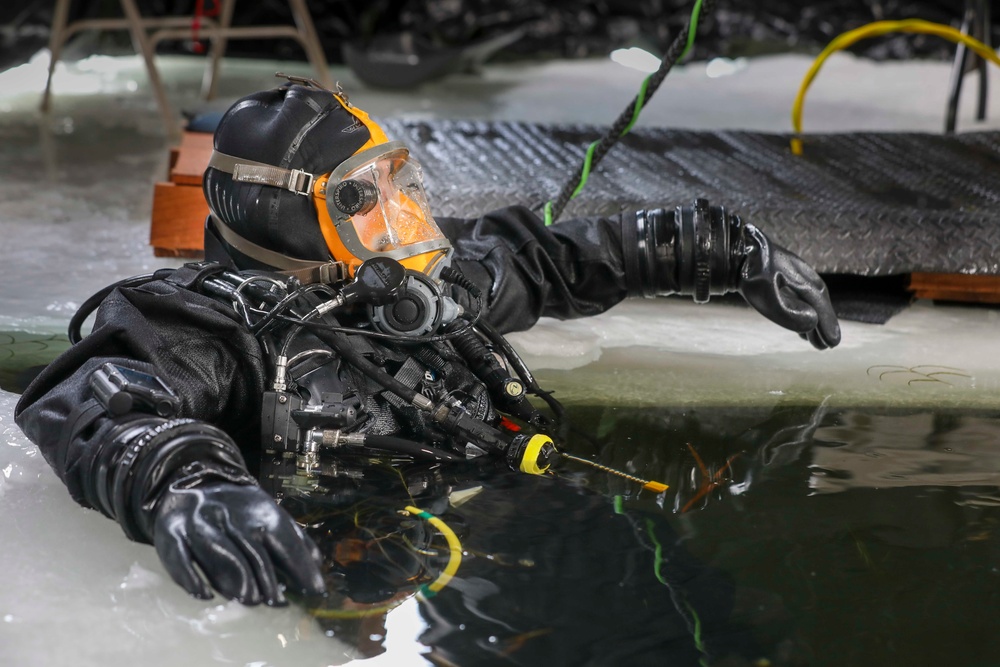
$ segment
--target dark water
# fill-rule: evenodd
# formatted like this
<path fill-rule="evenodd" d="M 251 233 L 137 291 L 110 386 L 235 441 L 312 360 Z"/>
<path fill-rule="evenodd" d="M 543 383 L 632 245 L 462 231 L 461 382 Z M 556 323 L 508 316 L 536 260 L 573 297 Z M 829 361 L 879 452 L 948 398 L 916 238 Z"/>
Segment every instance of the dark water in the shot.
<path fill-rule="evenodd" d="M 995 614 L 1000 597 L 1000 421 L 997 414 L 917 410 L 877 411 L 815 407 L 667 409 L 631 409 L 578 406 L 569 410 L 578 431 L 572 447 L 577 454 L 672 485 L 661 497 L 579 464 L 567 465 L 555 479 L 482 472 L 466 480 L 440 480 L 414 495 L 419 507 L 439 514 L 460 536 L 466 555 L 454 581 L 422 605 L 428 660 L 439 665 L 1000 665 L 1000 641 Z M 380 556 L 366 556 L 368 573 L 399 600 L 439 572 L 447 549 L 435 530 L 408 536 L 415 550 L 389 552 L 403 575 L 391 586 Z M 369 548 L 379 539 L 390 542 L 408 531 L 392 513 L 408 500 L 387 482 L 376 500 L 359 504 L 375 529 L 367 536 Z M 341 639 L 363 636 L 360 646 L 370 655 L 381 653 L 379 615 L 364 620 L 320 620 Z M 332 521 L 313 530 L 331 555 L 345 534 Z M 484 490 L 457 509 L 442 501 L 448 490 L 480 485 Z M 429 485 L 418 471 L 410 492 Z"/>
<path fill-rule="evenodd" d="M 568 406 L 574 432 L 565 449 L 576 455 L 671 486 L 663 495 L 640 490 L 639 485 L 570 461 L 556 475 L 542 478 L 485 467 L 367 469 L 363 475 L 328 479 L 326 495 L 287 502 L 287 507 L 305 521 L 327 557 L 332 598 L 314 611 L 322 628 L 368 657 L 385 652 L 385 612 L 420 591 L 427 661 L 437 665 L 952 665 L 960 667 L 1000 665 L 997 614 L 1000 590 L 1000 412 L 819 406 L 632 408 L 595 405 Z M 7 334 L 0 342 L 0 386 L 10 391 L 65 346 L 64 338 Z M 436 594 L 428 590 L 449 563 L 449 547 L 437 527 L 400 511 L 411 504 L 442 519 L 460 541 L 463 557 L 454 578 Z M 460 493 L 472 490 L 472 497 L 454 507 Z"/>
<path fill-rule="evenodd" d="M 69 347 L 68 338 L 62 334 L 38 334 L 18 331 L 12 332 L 0 331 L 0 389 L 15 393 L 21 393 L 40 368 L 51 361 L 60 353 Z"/>

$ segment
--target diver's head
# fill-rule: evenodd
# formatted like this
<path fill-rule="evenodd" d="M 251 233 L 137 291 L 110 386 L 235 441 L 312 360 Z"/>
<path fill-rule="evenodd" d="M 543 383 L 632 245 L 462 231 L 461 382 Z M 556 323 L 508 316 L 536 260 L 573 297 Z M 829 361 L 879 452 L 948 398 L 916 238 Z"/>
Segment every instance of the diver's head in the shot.
<path fill-rule="evenodd" d="M 239 100 L 225 113 L 215 133 L 213 156 L 202 180 L 216 238 L 238 269 L 290 269 L 332 261 L 343 263 L 350 274 L 366 259 L 383 256 L 399 260 L 405 267 L 430 274 L 443 265 L 451 246 L 432 219 L 422 185 L 420 167 L 402 143 L 389 141 L 382 129 L 364 112 L 348 103 L 345 97 L 314 85 L 291 84 L 256 93 Z"/>

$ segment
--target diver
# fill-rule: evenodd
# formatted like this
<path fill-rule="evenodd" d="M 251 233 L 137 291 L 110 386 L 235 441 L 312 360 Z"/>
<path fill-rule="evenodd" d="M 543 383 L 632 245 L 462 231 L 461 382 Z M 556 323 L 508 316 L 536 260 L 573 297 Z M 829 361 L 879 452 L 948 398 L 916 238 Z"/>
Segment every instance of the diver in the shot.
<path fill-rule="evenodd" d="M 153 544 L 168 574 L 190 594 L 207 599 L 215 592 L 246 604 L 285 604 L 285 591 L 321 595 L 325 588 L 317 547 L 278 502 L 296 494 L 322 492 L 329 480 L 363 476 L 366 461 L 414 461 L 460 466 L 487 459 L 527 473 L 543 474 L 558 455 L 553 438 L 559 425 L 527 398 L 534 393 L 559 417 L 559 404 L 539 387 L 502 334 L 530 328 L 539 317 L 572 318 L 599 314 L 626 298 L 681 293 L 703 303 L 712 295 L 738 291 L 759 313 L 823 349 L 839 344 L 839 325 L 823 281 L 805 262 L 729 211 L 700 199 L 689 205 L 565 221 L 549 228 L 527 207 L 509 207 L 472 219 L 433 219 L 424 193 L 419 163 L 342 93 L 291 77 L 288 83 L 238 100 L 220 119 L 203 185 L 210 212 L 205 231 L 206 261 L 117 282 L 85 302 L 70 324 L 71 348 L 42 371 L 19 400 L 15 421 L 38 446 L 76 501 L 117 521 L 129 539 Z M 91 334 L 80 337 L 82 321 L 97 308 Z"/>

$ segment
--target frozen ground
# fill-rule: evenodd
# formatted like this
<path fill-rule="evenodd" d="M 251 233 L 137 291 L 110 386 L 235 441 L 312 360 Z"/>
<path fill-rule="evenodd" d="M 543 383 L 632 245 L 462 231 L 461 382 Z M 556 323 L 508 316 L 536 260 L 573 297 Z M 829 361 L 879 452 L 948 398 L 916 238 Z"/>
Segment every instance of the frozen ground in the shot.
<path fill-rule="evenodd" d="M 568 400 L 634 404 L 827 402 L 844 404 L 993 406 L 1000 397 L 1000 351 L 996 333 L 998 310 L 917 304 L 882 326 L 845 323 L 842 347 L 822 354 L 746 309 L 715 305 L 699 307 L 673 300 L 623 304 L 601 317 L 579 322 L 545 322 L 514 340 L 534 368 Z M 338 665 L 352 658 L 295 608 L 278 611 L 194 601 L 166 580 L 151 548 L 127 543 L 113 523 L 75 506 L 37 452 L 12 423 L 14 395 L 0 394 L 0 558 L 6 573 L 0 584 L 0 638 L 5 664 L 89 666 L 207 664 L 278 665 Z M 6 283 L 0 294 L 0 331 L 62 332 L 71 313 L 84 298 L 110 281 L 178 262 L 153 258 L 146 243 L 153 182 L 164 178 L 168 143 L 138 59 L 93 57 L 59 69 L 52 114 L 43 117 L 36 110 L 44 78 L 43 57 L 0 76 L 0 263 Z M 363 89 L 346 70 L 334 72 L 359 106 L 381 117 L 466 118 L 600 124 L 610 122 L 633 95 L 644 74 L 608 61 L 489 67 L 481 76 L 459 76 L 404 95 Z M 811 90 L 805 113 L 806 130 L 941 130 L 949 66 L 942 63 L 875 64 L 840 55 L 831 59 Z M 810 60 L 797 56 L 778 56 L 732 64 L 730 75 L 710 78 L 704 63 L 678 68 L 644 112 L 640 125 L 787 131 L 791 101 Z M 235 60 L 224 65 L 220 106 L 238 96 L 273 84 L 276 69 L 309 75 L 303 64 Z M 385 665 L 417 662 L 420 621 L 412 604 L 391 613 Z M 189 58 L 161 58 L 174 108 L 196 109 L 200 62 Z M 965 130 L 1000 127 L 1000 97 L 993 86 L 992 117 L 982 125 L 970 121 L 973 86 L 970 81 L 959 127 Z"/>

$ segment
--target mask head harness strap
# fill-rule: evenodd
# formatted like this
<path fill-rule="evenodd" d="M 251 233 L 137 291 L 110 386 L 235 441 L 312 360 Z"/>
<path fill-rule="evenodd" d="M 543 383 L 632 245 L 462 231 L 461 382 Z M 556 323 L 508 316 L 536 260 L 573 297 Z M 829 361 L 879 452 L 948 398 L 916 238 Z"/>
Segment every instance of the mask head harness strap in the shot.
<path fill-rule="evenodd" d="M 339 282 L 347 278 L 347 270 L 345 264 L 336 261 L 322 262 L 294 258 L 265 248 L 239 235 L 215 215 L 210 214 L 211 226 L 221 239 L 242 254 L 258 262 L 275 268 L 279 273 L 296 278 L 303 284 Z"/>
<path fill-rule="evenodd" d="M 225 242 L 247 257 L 277 269 L 283 274 L 295 277 L 304 284 L 337 282 L 346 278 L 346 267 L 340 262 L 319 262 L 299 259 L 270 250 L 251 241 L 238 234 L 213 213 L 210 217 L 214 229 Z M 310 196 L 316 179 L 314 175 L 299 169 L 290 170 L 214 151 L 207 166 L 233 175 L 235 181 L 279 187 L 304 196 Z"/>
<path fill-rule="evenodd" d="M 286 169 L 267 164 L 233 156 L 213 150 L 208 167 L 232 174 L 234 181 L 274 186 L 288 190 L 296 194 L 307 196 L 311 195 L 316 177 L 312 174 L 299 169 Z"/>

